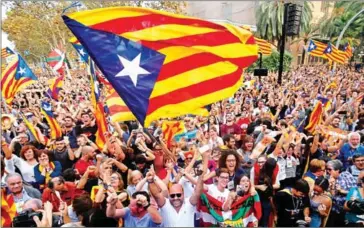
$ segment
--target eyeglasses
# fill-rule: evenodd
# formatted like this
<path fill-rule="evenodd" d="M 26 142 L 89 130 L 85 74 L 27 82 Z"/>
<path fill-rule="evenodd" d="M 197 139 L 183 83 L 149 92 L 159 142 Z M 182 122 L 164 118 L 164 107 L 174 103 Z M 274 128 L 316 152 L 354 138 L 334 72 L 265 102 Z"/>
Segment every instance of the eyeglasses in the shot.
<path fill-rule="evenodd" d="M 235 162 L 237 161 L 234 159 L 228 159 L 230 160 L 226 160 L 226 162 L 230 163 Z"/>
<path fill-rule="evenodd" d="M 194 158 L 190 157 L 187 157 L 186 160 L 192 160 Z"/>
<path fill-rule="evenodd" d="M 230 178 L 227 176 L 220 176 L 221 179 L 226 179 L 226 180 Z"/>
<path fill-rule="evenodd" d="M 263 164 L 267 161 L 258 161 L 258 164 Z"/>
<path fill-rule="evenodd" d="M 183 195 L 181 193 L 178 193 L 174 194 L 170 194 L 170 198 L 175 199 L 173 198 L 177 198 L 175 197 L 179 198 Z"/>

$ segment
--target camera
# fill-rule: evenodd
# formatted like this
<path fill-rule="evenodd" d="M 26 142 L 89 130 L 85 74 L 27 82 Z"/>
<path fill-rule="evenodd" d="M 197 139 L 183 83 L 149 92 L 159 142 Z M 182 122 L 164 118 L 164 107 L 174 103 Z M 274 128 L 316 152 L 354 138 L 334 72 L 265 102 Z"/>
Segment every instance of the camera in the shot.
<path fill-rule="evenodd" d="M 42 221 L 42 212 L 35 212 L 31 210 L 26 210 L 19 213 L 18 216 L 14 217 L 13 222 L 13 227 L 37 227 L 37 226 L 33 219 L 34 216 L 38 216 L 40 221 L 41 219 Z"/>
<path fill-rule="evenodd" d="M 13 227 L 38 227 L 33 219 L 34 216 L 38 216 L 39 220 L 42 220 L 43 215 L 42 212 L 38 212 L 31 210 L 33 209 L 29 209 L 21 212 L 13 219 Z M 61 217 L 57 215 L 53 215 L 52 218 L 52 227 L 61 227 L 63 224 Z"/>

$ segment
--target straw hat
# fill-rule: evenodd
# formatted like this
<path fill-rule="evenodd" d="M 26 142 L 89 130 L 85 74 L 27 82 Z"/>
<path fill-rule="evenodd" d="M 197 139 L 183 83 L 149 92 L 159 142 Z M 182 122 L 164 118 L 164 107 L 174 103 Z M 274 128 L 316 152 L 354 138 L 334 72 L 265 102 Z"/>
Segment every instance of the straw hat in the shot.
<path fill-rule="evenodd" d="M 15 122 L 15 117 L 12 115 L 7 114 L 3 114 L 1 117 L 1 122 L 3 131 L 4 130 L 9 130 L 14 122 Z"/>

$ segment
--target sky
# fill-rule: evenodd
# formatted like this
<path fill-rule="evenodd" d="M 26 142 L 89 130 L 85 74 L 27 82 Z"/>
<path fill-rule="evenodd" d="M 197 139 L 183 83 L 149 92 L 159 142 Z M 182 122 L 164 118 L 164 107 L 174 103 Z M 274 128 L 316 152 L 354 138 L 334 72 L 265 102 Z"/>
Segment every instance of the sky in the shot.
<path fill-rule="evenodd" d="M 7 37 L 8 36 L 2 29 L 1 33 L 2 31 L 2 38 L 1 45 L 3 49 L 5 47 L 8 46 L 13 49 L 16 46 L 11 42 L 9 41 Z M 6 18 L 6 7 L 2 6 L 2 12 L 1 16 L 2 14 L 2 19 Z"/>

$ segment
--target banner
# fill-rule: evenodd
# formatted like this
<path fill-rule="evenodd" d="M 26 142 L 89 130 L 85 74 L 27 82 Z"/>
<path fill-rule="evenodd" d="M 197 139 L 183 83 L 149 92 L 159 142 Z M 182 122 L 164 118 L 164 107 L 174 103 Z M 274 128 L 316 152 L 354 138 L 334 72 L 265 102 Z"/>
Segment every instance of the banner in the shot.
<path fill-rule="evenodd" d="M 249 194 L 239 198 L 231 205 L 231 209 L 228 211 L 224 211 L 222 208 L 223 203 L 207 193 L 203 193 L 199 204 L 198 209 L 200 213 L 200 226 L 205 227 L 217 226 L 222 227 L 253 227 L 254 222 L 258 222 L 261 217 L 262 213 L 261 205 L 258 193 L 253 196 Z"/>

